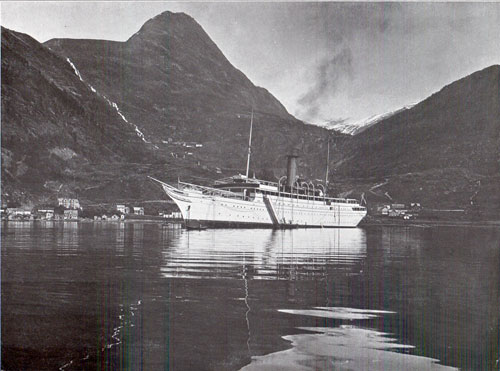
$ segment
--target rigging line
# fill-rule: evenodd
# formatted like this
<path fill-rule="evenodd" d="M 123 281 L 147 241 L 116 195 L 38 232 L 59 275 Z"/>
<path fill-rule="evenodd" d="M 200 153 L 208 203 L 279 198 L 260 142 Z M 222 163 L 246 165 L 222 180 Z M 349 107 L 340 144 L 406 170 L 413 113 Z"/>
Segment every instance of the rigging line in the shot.
<path fill-rule="evenodd" d="M 246 177 L 248 180 L 249 173 L 249 169 L 251 153 L 252 132 L 253 126 L 253 106 L 252 109 L 251 118 L 250 133 L 249 138 L 248 153 L 247 162 L 246 173 Z"/>

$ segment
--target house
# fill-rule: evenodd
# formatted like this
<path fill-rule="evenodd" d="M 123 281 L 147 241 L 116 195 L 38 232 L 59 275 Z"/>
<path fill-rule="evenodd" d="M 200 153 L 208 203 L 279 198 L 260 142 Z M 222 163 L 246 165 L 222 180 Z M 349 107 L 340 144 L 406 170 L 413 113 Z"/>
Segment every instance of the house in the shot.
<path fill-rule="evenodd" d="M 39 209 L 37 212 L 38 217 L 43 220 L 50 220 L 54 219 L 54 209 Z"/>
<path fill-rule="evenodd" d="M 133 207 L 133 214 L 138 215 L 144 215 L 144 208 L 142 207 Z"/>
<path fill-rule="evenodd" d="M 417 214 L 423 210 L 423 208 L 420 203 L 411 203 L 410 205 L 410 209 L 413 213 Z"/>
<path fill-rule="evenodd" d="M 103 214 L 101 217 L 101 220 L 107 220 L 108 219 L 107 215 Z"/>
<path fill-rule="evenodd" d="M 31 212 L 30 210 L 26 210 L 19 208 L 8 208 L 6 209 L 6 213 L 7 215 L 9 220 L 22 220 L 29 219 L 31 216 Z"/>
<path fill-rule="evenodd" d="M 407 213 L 408 211 L 404 204 L 399 204 L 395 203 L 390 205 L 389 214 L 389 216 L 394 216 L 401 217 Z M 392 211 L 392 215 L 391 213 Z"/>
<path fill-rule="evenodd" d="M 8 220 L 12 220 L 16 219 L 17 215 L 18 215 L 17 212 L 18 209 L 16 208 L 6 208 L 5 211 L 6 217 L 7 215 Z"/>
<path fill-rule="evenodd" d="M 64 198 L 58 198 L 58 206 L 62 206 L 67 209 L 80 209 L 81 207 L 78 199 Z"/>
<path fill-rule="evenodd" d="M 401 215 L 398 211 L 394 210 L 389 210 L 388 215 L 390 217 L 399 217 Z"/>
<path fill-rule="evenodd" d="M 203 147 L 203 144 L 195 142 L 184 142 L 183 145 L 184 147 L 189 148 L 199 148 Z"/>
<path fill-rule="evenodd" d="M 169 214 L 165 213 L 160 213 L 160 216 L 163 216 L 164 218 L 171 219 L 178 219 L 182 218 L 182 216 L 181 212 L 173 212 Z"/>
<path fill-rule="evenodd" d="M 121 213 L 124 214 L 129 214 L 130 212 L 130 208 L 127 206 L 121 204 L 117 204 L 116 206 L 116 210 Z"/>
<path fill-rule="evenodd" d="M 78 210 L 70 209 L 68 210 L 64 210 L 64 220 L 78 220 Z"/>
<path fill-rule="evenodd" d="M 102 220 L 101 219 L 101 217 L 97 215 L 94 215 L 94 221 Z"/>
<path fill-rule="evenodd" d="M 116 221 L 120 220 L 120 217 L 118 215 L 114 214 L 111 216 L 111 220 Z"/>

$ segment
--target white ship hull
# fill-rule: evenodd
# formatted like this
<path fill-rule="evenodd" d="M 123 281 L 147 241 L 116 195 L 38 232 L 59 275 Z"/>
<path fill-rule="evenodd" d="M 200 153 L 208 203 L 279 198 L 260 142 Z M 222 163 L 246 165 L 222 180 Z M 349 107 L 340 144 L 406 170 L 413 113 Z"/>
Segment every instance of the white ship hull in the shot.
<path fill-rule="evenodd" d="M 215 194 L 208 195 L 198 189 L 178 189 L 165 183 L 161 182 L 163 188 L 167 195 L 177 204 L 185 221 L 190 222 L 197 222 L 207 226 L 218 227 L 236 227 L 240 226 L 253 227 L 338 227 L 356 227 L 366 214 L 366 209 L 359 207 L 358 203 L 336 202 L 327 202 L 327 199 L 317 200 L 288 197 L 281 197 L 274 195 L 264 195 L 260 193 L 256 194 L 253 200 L 227 197 Z"/>

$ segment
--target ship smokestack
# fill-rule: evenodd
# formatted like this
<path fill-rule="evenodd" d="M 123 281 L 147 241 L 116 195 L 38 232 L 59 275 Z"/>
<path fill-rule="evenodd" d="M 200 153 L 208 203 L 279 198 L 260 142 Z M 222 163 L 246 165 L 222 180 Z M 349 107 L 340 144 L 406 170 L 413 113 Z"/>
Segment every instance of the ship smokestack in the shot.
<path fill-rule="evenodd" d="M 294 149 L 291 154 L 287 155 L 287 187 L 293 187 L 294 182 L 295 182 L 297 175 L 297 158 L 299 157 L 297 149 Z"/>

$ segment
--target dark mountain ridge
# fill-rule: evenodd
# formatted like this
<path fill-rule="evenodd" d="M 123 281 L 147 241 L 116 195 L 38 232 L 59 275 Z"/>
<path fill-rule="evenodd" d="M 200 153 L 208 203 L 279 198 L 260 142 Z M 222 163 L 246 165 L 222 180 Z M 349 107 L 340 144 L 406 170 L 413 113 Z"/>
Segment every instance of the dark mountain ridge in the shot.
<path fill-rule="evenodd" d="M 353 137 L 352 141 L 347 142 L 333 166 L 342 178 L 368 179 L 371 191 L 364 189 L 372 200 L 390 202 L 388 195 L 399 201 L 424 203 L 428 206 L 455 208 L 469 208 L 479 206 L 500 213 L 500 65 L 493 65 L 450 84 L 413 107 L 384 120 Z M 379 186 L 372 190 L 374 184 Z"/>
<path fill-rule="evenodd" d="M 220 113 L 248 113 L 252 107 L 262 113 L 295 123 L 299 123 L 266 89 L 255 87 L 242 72 L 232 66 L 219 49 L 197 23 L 186 14 L 165 12 L 146 22 L 140 30 L 125 42 L 113 42 L 98 40 L 78 40 L 56 39 L 45 42 L 51 49 L 71 59 L 81 72 L 85 79 L 116 102 L 126 114 L 152 137 L 185 136 L 188 128 L 191 136 L 198 134 L 198 139 L 204 138 L 206 134 L 214 136 L 212 132 L 203 129 L 210 120 L 220 119 Z"/>
<path fill-rule="evenodd" d="M 354 137 L 343 160 L 339 163 L 341 171 L 347 175 L 367 177 L 376 175 L 380 177 L 412 171 L 420 171 L 441 168 L 458 167 L 486 175 L 498 173 L 500 164 L 500 78 L 500 65 L 494 65 L 452 83 L 410 109 L 399 113 L 367 129 Z"/>
<path fill-rule="evenodd" d="M 136 134 L 134 129 L 123 121 L 117 113 L 104 99 L 93 92 L 77 76 L 69 63 L 27 35 L 2 28 L 1 32 L 2 74 L 2 191 L 5 201 L 14 198 L 29 199 L 29 195 L 51 192 L 56 189 L 63 190 L 79 170 L 93 163 L 112 163 L 136 160 L 145 156 L 148 151 L 145 144 Z"/>
<path fill-rule="evenodd" d="M 4 200 L 17 199 L 25 202 L 57 195 L 72 195 L 88 201 L 133 198 L 159 198 L 162 194 L 147 181 L 146 174 L 169 180 L 194 177 L 207 179 L 221 177 L 215 170 L 244 171 L 251 111 L 253 106 L 254 120 L 251 173 L 272 178 L 283 174 L 286 163 L 285 156 L 291 148 L 300 147 L 302 171 L 307 177 L 317 177 L 324 172 L 325 161 L 318 162 L 317 157 L 326 158 L 326 130 L 304 124 L 287 113 L 285 109 L 267 90 L 254 86 L 241 71 L 234 68 L 196 22 L 189 16 L 167 12 L 149 21 L 126 42 L 95 40 L 52 40 L 43 45 L 26 35 L 7 30 L 2 31 L 2 68 L 3 162 L 2 167 Z M 202 141 L 203 147 L 191 154 L 170 142 Z M 151 144 L 144 143 L 138 133 L 142 134 Z M 344 140 L 346 136 L 339 135 L 337 140 Z"/>
<path fill-rule="evenodd" d="M 273 169 L 278 173 L 285 167 L 285 156 L 294 146 L 301 149 L 304 172 L 309 176 L 317 176 L 324 171 L 325 163 L 323 159 L 318 166 L 317 156 L 325 158 L 328 130 L 304 124 L 289 114 L 281 103 L 264 88 L 257 87 L 240 71 L 231 64 L 198 23 L 186 14 L 165 12 L 146 22 L 141 29 L 125 42 L 113 42 L 98 40 L 81 40 L 53 39 L 46 43 L 52 50 L 71 60 L 77 67 L 85 80 L 116 103 L 128 118 L 142 130 L 147 138 L 166 151 L 171 151 L 165 141 L 198 141 L 203 143 L 203 148 L 197 151 L 198 158 L 205 164 L 213 167 L 244 168 L 251 110 L 255 113 L 252 170 Z"/>

